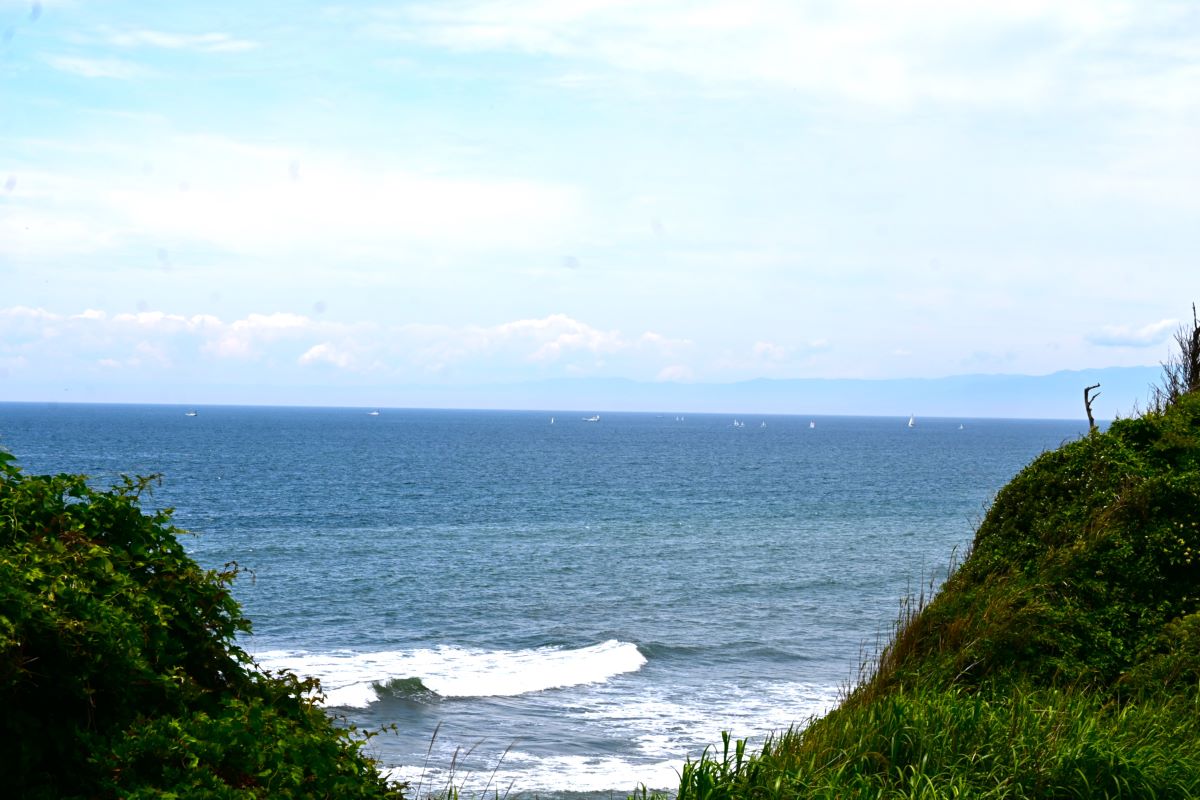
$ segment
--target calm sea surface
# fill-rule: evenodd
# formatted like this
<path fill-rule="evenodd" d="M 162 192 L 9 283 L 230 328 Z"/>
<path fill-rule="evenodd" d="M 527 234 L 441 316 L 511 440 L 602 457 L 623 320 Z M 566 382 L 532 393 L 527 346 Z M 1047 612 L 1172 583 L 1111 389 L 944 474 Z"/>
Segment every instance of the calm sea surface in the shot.
<path fill-rule="evenodd" d="M 762 737 L 827 710 L 896 615 L 901 596 L 944 572 L 954 550 L 962 553 L 993 494 L 1032 457 L 1086 431 L 1076 422 L 937 419 L 878 418 L 647 414 L 517 412 L 203 407 L 189 417 L 181 407 L 0 404 L 0 441 L 28 472 L 84 472 L 104 485 L 122 473 L 164 475 L 147 507 L 172 507 L 194 558 L 210 568 L 234 561 L 251 570 L 234 587 L 255 628 L 246 645 L 263 665 L 320 677 L 330 710 L 368 727 L 396 723 L 400 732 L 377 737 L 371 746 L 386 765 L 424 788 L 454 783 L 549 796 L 566 791 L 622 796 L 636 786 L 673 787 L 679 766 L 730 731 L 737 737 Z"/>

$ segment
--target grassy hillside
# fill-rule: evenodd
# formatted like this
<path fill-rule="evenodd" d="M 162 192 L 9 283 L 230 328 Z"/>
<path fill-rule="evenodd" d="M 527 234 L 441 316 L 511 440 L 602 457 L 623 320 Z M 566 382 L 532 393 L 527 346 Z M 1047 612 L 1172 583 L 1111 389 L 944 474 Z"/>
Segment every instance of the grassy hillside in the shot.
<path fill-rule="evenodd" d="M 805 729 L 780 735 L 752 756 L 736 743 L 685 768 L 680 798 L 851 797 L 1200 797 L 1200 479 L 1200 391 L 1141 417 L 1122 421 L 1036 459 L 1000 492 L 976 535 L 972 551 L 932 601 L 903 618 L 870 674 L 832 713 Z"/>
<path fill-rule="evenodd" d="M 287 674 L 265 675 L 234 642 L 234 635 L 250 627 L 227 588 L 236 570 L 204 571 L 187 556 L 166 514 L 144 515 L 136 502 L 150 481 L 127 479 L 123 486 L 105 492 L 90 489 L 82 476 L 25 476 L 0 449 L 0 772 L 4 796 L 26 798 L 401 798 L 401 788 L 384 780 L 362 750 L 364 736 L 336 727 L 311 698 L 315 684 Z"/>

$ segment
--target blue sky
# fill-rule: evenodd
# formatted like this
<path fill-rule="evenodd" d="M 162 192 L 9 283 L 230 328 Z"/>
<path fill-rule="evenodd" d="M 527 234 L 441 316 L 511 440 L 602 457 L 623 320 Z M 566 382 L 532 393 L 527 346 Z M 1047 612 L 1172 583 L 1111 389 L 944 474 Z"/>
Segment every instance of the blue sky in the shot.
<path fill-rule="evenodd" d="M 221 388 L 214 397 L 243 402 L 291 387 L 451 386 L 581 377 L 705 383 L 765 378 L 918 378 L 1156 364 L 1169 353 L 1169 337 L 1200 294 L 1200 8 L 1191 3 L 1090 0 L 979 2 L 679 2 L 478 0 L 364 4 L 0 0 L 0 399 L 162 399 L 161 386 Z"/>

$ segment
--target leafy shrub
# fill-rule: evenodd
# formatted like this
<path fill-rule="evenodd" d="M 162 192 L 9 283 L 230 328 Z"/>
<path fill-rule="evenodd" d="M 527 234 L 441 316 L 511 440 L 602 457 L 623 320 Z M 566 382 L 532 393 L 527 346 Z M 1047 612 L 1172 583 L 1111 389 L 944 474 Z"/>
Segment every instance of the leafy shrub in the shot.
<path fill-rule="evenodd" d="M 218 571 L 203 571 L 184 551 L 168 512 L 144 514 L 137 503 L 154 478 L 129 479 L 108 491 L 93 490 L 79 475 L 27 476 L 0 450 L 0 743 L 0 769 L 7 793 L 28 798 L 95 797 L 201 797 L 222 798 L 299 797 L 402 798 L 402 787 L 383 778 L 362 748 L 368 736 L 336 727 L 315 702 L 317 682 L 261 672 L 234 639 L 251 628 L 229 590 L 237 565 Z"/>
<path fill-rule="evenodd" d="M 917 675 L 924 685 L 1026 680 L 1042 686 L 1083 685 L 1120 692 L 1129 686 L 1120 678 L 1159 650 L 1164 629 L 1200 609 L 1200 394 L 1192 392 L 1162 412 L 1114 424 L 1107 433 L 1095 433 L 1038 458 L 1002 489 L 977 532 L 972 552 L 933 602 L 900 630 L 874 680 L 880 689 Z"/>

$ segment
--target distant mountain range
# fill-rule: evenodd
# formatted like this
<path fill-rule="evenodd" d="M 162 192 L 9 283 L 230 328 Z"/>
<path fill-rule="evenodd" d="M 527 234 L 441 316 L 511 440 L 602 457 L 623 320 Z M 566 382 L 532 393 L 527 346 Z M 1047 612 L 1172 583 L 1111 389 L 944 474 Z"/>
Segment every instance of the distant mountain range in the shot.
<path fill-rule="evenodd" d="M 405 390 L 385 399 L 395 406 L 610 411 L 711 412 L 822 415 L 915 415 L 929 417 L 1086 418 L 1082 394 L 1085 387 L 1100 382 L 1100 396 L 1093 406 L 1097 420 L 1132 415 L 1136 407 L 1144 407 L 1150 386 L 1161 374 L 1158 366 L 1063 371 L 1041 376 L 1015 375 L 968 375 L 926 379 L 855 380 L 840 379 L 761 379 L 725 384 L 701 383 L 692 384 L 639 382 L 619 379 L 566 379 L 514 384 L 462 387 L 422 387 Z"/>
<path fill-rule="evenodd" d="M 730 383 L 670 383 L 601 378 L 569 378 L 508 384 L 392 386 L 376 383 L 270 386 L 200 383 L 165 383 L 134 385 L 77 385 L 71 388 L 26 385 L 7 387 L 0 400 L 27 401 L 158 403 L 189 405 L 265 405 L 415 408 L 514 409 L 600 413 L 607 411 L 646 411 L 670 413 L 705 413 L 900 416 L 972 418 L 988 417 L 1013 418 L 1084 419 L 1083 387 L 1100 382 L 1100 395 L 1093 407 L 1097 420 L 1132 415 L 1136 407 L 1144 407 L 1150 385 L 1160 377 L 1159 367 L 1129 367 L 1062 371 L 1042 376 L 986 374 L 923 379 L 760 379 Z"/>

